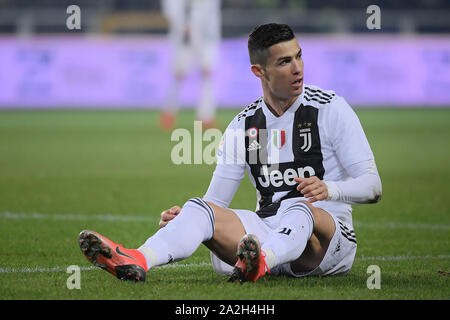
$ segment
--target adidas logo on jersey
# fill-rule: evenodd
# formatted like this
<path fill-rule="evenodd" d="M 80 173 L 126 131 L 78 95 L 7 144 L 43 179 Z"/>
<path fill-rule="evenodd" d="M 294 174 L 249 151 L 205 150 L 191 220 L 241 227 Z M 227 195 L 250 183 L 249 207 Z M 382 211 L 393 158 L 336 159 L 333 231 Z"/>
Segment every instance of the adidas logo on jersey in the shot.
<path fill-rule="evenodd" d="M 249 146 L 247 149 L 247 151 L 255 151 L 262 148 L 261 147 L 261 146 L 255 139 Z"/>

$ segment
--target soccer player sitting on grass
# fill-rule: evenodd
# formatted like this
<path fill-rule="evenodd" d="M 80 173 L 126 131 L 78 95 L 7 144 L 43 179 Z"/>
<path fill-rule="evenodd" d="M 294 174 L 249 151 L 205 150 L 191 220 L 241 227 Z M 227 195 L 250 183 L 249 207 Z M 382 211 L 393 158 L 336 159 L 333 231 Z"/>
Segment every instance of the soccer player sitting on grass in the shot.
<path fill-rule="evenodd" d="M 220 274 L 228 274 L 230 281 L 255 281 L 266 274 L 299 277 L 311 275 L 335 275 L 349 273 L 354 260 L 357 244 L 352 225 L 352 204 L 375 203 L 381 198 L 381 182 L 371 149 L 357 116 L 344 99 L 333 92 L 303 83 L 304 73 L 302 51 L 290 27 L 282 24 L 266 24 L 255 28 L 249 36 L 248 47 L 252 72 L 261 82 L 264 96 L 248 106 L 233 119 L 225 132 L 218 151 L 218 162 L 209 187 L 203 198 L 193 198 L 187 201 L 182 208 L 176 206 L 162 212 L 158 231 L 137 249 L 126 249 L 93 231 L 81 231 L 78 240 L 82 251 L 89 261 L 123 280 L 144 281 L 148 269 L 190 257 L 202 243 L 210 249 L 213 269 Z M 255 211 L 228 209 L 229 205 L 244 175 L 246 170 L 257 192 L 257 206 Z"/>

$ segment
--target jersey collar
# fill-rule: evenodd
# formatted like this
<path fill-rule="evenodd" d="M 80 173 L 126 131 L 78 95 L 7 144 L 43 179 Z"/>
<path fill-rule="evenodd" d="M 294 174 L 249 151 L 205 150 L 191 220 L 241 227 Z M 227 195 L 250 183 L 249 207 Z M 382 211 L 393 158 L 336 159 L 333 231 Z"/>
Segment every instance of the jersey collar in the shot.
<path fill-rule="evenodd" d="M 294 102 L 284 114 L 278 117 L 273 114 L 269 109 L 266 104 L 263 97 L 261 100 L 263 112 L 266 118 L 266 121 L 274 121 L 284 119 L 295 113 L 303 101 L 304 91 L 305 91 L 304 86 L 301 94 L 300 94 Z"/>

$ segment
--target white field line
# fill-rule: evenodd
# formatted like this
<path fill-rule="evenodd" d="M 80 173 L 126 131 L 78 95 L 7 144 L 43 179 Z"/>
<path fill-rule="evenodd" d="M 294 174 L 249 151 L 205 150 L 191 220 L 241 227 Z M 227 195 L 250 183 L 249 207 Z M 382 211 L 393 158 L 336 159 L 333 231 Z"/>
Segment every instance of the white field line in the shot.
<path fill-rule="evenodd" d="M 32 213 L 20 213 L 4 212 L 0 214 L 0 218 L 7 219 L 15 219 L 22 220 L 20 219 L 53 220 L 76 221 L 84 221 L 97 220 L 101 221 L 124 222 L 152 222 L 159 221 L 159 218 L 148 216 L 150 217 L 140 216 L 122 216 L 109 214 L 97 215 L 73 214 L 54 214 Z"/>
<path fill-rule="evenodd" d="M 399 256 L 389 256 L 367 257 L 356 257 L 355 260 L 358 261 L 394 261 L 417 260 L 445 259 L 450 259 L 450 255 L 443 255 L 433 256 L 429 255 L 419 256 L 414 256 L 403 255 Z M 57 266 L 55 267 L 40 267 L 16 268 L 0 268 L 0 274 L 7 273 L 39 273 L 66 272 L 67 267 Z M 197 263 L 185 264 L 179 263 L 169 264 L 161 266 L 154 268 L 180 268 L 195 267 L 193 268 L 202 267 L 211 267 L 212 265 L 206 262 Z M 97 267 L 93 266 L 79 266 L 80 270 L 82 271 L 101 270 Z"/>
<path fill-rule="evenodd" d="M 354 258 L 357 261 L 395 261 L 414 260 L 420 260 L 441 259 L 450 259 L 450 255 L 441 255 L 433 256 L 431 255 L 417 256 L 401 255 L 399 256 L 385 256 L 371 257 L 367 257 L 363 256 Z"/>
<path fill-rule="evenodd" d="M 108 214 L 97 215 L 75 214 L 55 214 L 33 213 L 22 213 L 2 212 L 0 215 L 0 219 L 25 219 L 48 220 L 80 221 L 88 221 L 125 222 L 158 222 L 160 217 L 150 216 L 123 216 Z M 388 222 L 384 223 L 370 222 L 354 222 L 355 227 L 383 229 L 418 229 L 441 230 L 450 230 L 450 225 L 440 224 L 412 223 L 402 223 Z"/>
<path fill-rule="evenodd" d="M 58 266 L 53 267 L 37 267 L 15 268 L 0 268 L 0 273 L 30 273 L 61 272 L 66 272 L 68 266 L 66 267 Z M 211 264 L 206 262 L 202 262 L 200 263 L 185 264 L 179 263 L 169 264 L 160 266 L 154 268 L 177 268 L 196 267 L 200 267 L 211 266 Z M 95 266 L 79 266 L 80 270 L 83 271 L 98 270 L 102 270 Z"/>

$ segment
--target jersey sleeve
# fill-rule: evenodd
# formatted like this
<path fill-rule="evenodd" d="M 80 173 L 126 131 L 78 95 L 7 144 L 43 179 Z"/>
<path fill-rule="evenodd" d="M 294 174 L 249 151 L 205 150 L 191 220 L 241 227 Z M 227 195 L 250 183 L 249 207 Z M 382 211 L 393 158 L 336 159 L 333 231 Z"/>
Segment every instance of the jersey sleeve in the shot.
<path fill-rule="evenodd" d="M 222 207 L 227 208 L 231 202 L 240 184 L 240 180 L 236 180 L 220 177 L 216 175 L 213 175 L 210 184 L 206 193 L 203 198 L 203 200 L 211 202 L 217 205 Z"/>
<path fill-rule="evenodd" d="M 359 119 L 356 114 L 343 97 L 336 97 L 334 104 L 330 106 L 330 110 L 328 122 L 328 133 L 334 150 L 341 164 L 346 170 L 355 164 L 369 160 L 374 160 L 374 156 Z"/>
<path fill-rule="evenodd" d="M 325 181 L 328 188 L 328 200 L 336 201 L 340 201 L 351 204 L 355 204 L 374 203 L 380 201 L 382 190 L 381 181 L 376 166 L 373 153 L 360 122 L 356 114 L 346 101 L 342 97 L 337 97 L 330 113 L 328 121 L 329 135 L 334 151 L 337 156 L 339 161 L 350 177 L 344 181 Z"/>
<path fill-rule="evenodd" d="M 236 117 L 230 124 L 223 135 L 217 151 L 217 164 L 211 180 L 210 185 L 203 199 L 206 201 L 210 201 L 220 206 L 227 207 L 231 202 L 239 186 L 241 181 L 245 176 L 245 138 L 244 131 L 238 126 Z"/>
<path fill-rule="evenodd" d="M 236 117 L 229 125 L 225 131 L 220 141 L 217 153 L 217 164 L 214 173 L 215 176 L 241 181 L 245 175 L 245 134 L 244 129 L 240 127 Z"/>
<path fill-rule="evenodd" d="M 348 168 L 349 173 L 352 178 L 342 181 L 324 181 L 328 189 L 328 200 L 336 201 L 340 201 L 351 204 L 377 203 L 381 198 L 382 192 L 382 185 L 374 160 L 370 160 L 355 164 Z"/>

